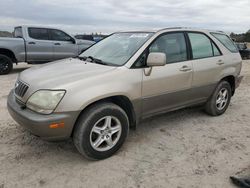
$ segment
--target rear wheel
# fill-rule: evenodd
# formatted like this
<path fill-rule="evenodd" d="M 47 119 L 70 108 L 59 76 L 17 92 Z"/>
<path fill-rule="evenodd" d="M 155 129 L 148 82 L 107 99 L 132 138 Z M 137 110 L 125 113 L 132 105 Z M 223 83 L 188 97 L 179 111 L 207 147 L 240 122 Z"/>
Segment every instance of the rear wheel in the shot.
<path fill-rule="evenodd" d="M 227 109 L 231 99 L 232 92 L 231 85 L 226 81 L 221 81 L 216 88 L 214 92 L 210 98 L 207 102 L 205 107 L 205 111 L 209 114 L 213 116 L 217 116 L 223 114 L 226 110 Z"/>
<path fill-rule="evenodd" d="M 73 136 L 74 143 L 79 152 L 88 158 L 98 160 L 107 158 L 113 155 L 116 151 L 120 149 L 126 138 L 128 134 L 129 127 L 129 123 L 127 115 L 120 107 L 112 103 L 98 103 L 100 104 L 95 104 L 89 108 L 82 114 L 77 122 L 76 127 L 74 131 Z"/>
<path fill-rule="evenodd" d="M 13 68 L 13 63 L 11 59 L 7 56 L 3 55 L 0 54 L 0 75 L 8 74 Z"/>

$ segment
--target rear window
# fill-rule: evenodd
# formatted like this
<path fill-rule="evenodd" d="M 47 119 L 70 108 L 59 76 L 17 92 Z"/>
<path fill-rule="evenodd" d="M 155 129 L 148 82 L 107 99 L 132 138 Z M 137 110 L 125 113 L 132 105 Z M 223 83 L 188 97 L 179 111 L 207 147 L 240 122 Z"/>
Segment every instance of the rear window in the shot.
<path fill-rule="evenodd" d="M 220 41 L 227 49 L 234 53 L 238 52 L 238 50 L 234 43 L 233 42 L 227 35 L 223 34 L 215 33 L 211 33 L 214 37 Z"/>
<path fill-rule="evenodd" d="M 22 32 L 22 28 L 20 27 L 16 27 L 14 30 L 14 37 L 17 38 L 22 38 L 23 37 Z"/>
<path fill-rule="evenodd" d="M 30 37 L 34 39 L 43 40 L 49 40 L 49 38 L 48 29 L 42 28 L 28 28 L 28 32 Z"/>

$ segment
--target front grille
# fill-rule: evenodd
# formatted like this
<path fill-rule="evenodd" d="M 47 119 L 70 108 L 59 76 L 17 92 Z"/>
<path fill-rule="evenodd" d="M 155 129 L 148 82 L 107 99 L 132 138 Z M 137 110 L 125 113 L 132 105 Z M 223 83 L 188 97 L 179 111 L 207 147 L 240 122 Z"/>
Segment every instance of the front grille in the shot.
<path fill-rule="evenodd" d="M 19 80 L 18 80 L 15 85 L 15 94 L 20 97 L 23 97 L 27 91 L 29 87 L 28 85 Z"/>

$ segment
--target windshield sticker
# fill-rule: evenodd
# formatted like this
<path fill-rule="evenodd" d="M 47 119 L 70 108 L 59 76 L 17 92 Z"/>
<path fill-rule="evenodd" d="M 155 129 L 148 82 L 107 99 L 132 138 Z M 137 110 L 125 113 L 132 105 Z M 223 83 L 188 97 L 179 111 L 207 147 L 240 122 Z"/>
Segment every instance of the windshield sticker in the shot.
<path fill-rule="evenodd" d="M 140 38 L 138 37 L 143 38 L 149 37 L 147 36 L 150 34 L 140 33 L 136 33 L 138 34 L 133 34 L 129 37 L 132 38 Z"/>

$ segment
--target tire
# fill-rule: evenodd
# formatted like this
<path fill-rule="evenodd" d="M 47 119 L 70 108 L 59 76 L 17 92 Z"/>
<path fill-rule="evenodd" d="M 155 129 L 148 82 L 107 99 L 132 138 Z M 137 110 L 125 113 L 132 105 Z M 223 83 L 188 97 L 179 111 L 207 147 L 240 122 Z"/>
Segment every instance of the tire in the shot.
<path fill-rule="evenodd" d="M 10 73 L 13 68 L 13 63 L 11 59 L 7 56 L 0 54 L 0 75 L 4 75 Z"/>
<path fill-rule="evenodd" d="M 129 122 L 128 117 L 124 110 L 118 106 L 112 103 L 104 102 L 95 104 L 90 107 L 84 112 L 80 116 L 75 126 L 76 126 L 73 133 L 73 141 L 76 147 L 80 153 L 84 156 L 89 159 L 95 160 L 99 160 L 107 158 L 111 156 L 119 150 L 123 144 L 128 134 L 129 128 Z"/>
<path fill-rule="evenodd" d="M 214 92 L 207 102 L 205 106 L 205 110 L 209 115 L 214 116 L 218 116 L 223 114 L 227 109 L 230 103 L 231 98 L 232 94 L 232 89 L 230 84 L 226 81 L 221 81 L 217 86 Z"/>

